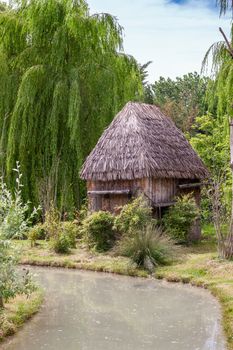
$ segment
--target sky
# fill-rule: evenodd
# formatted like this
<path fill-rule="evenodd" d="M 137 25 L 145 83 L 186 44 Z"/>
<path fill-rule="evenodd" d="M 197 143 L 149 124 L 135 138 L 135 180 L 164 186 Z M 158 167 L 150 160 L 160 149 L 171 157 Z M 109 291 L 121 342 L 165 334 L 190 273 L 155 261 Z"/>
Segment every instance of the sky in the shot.
<path fill-rule="evenodd" d="M 124 49 L 127 54 L 131 54 L 137 59 L 139 63 L 143 64 L 149 61 L 154 61 L 148 68 L 149 74 L 149 81 L 152 83 L 161 76 L 173 78 L 194 71 L 200 72 L 203 58 L 211 44 L 222 39 L 218 29 L 221 25 L 227 35 L 229 35 L 230 29 L 230 17 L 219 18 L 219 13 L 216 7 L 216 0 L 88 0 L 91 13 L 102 12 L 107 12 L 117 17 L 120 23 L 124 28 Z"/>

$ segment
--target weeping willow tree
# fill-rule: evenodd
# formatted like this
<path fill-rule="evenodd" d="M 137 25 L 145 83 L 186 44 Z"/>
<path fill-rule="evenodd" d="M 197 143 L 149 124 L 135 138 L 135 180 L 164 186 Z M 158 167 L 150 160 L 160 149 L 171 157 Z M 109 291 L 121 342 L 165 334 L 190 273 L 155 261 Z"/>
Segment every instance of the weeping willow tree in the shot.
<path fill-rule="evenodd" d="M 0 74 L 1 78 L 0 91 L 0 161 L 1 171 L 5 176 L 10 187 L 14 182 L 12 169 L 19 160 L 25 180 L 23 190 L 24 198 L 35 204 L 39 202 L 46 208 L 52 199 L 56 205 L 64 210 L 71 210 L 79 204 L 83 188 L 78 176 L 80 167 L 84 159 L 94 146 L 102 131 L 110 122 L 117 111 L 129 100 L 140 100 L 143 92 L 139 68 L 135 60 L 123 53 L 122 42 L 122 28 L 114 17 L 108 14 L 98 14 L 90 15 L 87 3 L 83 0 L 22 0 L 11 3 L 11 7 L 0 12 Z"/>

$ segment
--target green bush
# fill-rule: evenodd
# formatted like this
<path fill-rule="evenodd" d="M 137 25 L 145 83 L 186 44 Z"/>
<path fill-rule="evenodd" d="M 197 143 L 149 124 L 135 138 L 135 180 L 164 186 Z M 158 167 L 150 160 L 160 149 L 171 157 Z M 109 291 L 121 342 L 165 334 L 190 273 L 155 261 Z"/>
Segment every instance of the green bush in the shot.
<path fill-rule="evenodd" d="M 115 219 L 115 229 L 122 234 L 129 234 L 135 231 L 136 230 L 140 230 L 142 229 L 151 221 L 152 217 L 152 211 L 144 197 L 140 196 L 132 201 L 132 202 L 127 204 L 123 206 L 120 213 Z"/>
<path fill-rule="evenodd" d="M 75 223 L 67 221 L 62 222 L 60 212 L 55 208 L 52 203 L 50 209 L 46 213 L 45 217 L 45 221 L 43 225 L 49 238 L 51 247 L 56 253 L 65 254 L 69 253 L 71 248 L 76 248 L 76 238 L 78 234 L 78 227 Z"/>
<path fill-rule="evenodd" d="M 164 228 L 170 236 L 176 240 L 181 243 L 187 243 L 189 240 L 189 235 L 190 229 L 194 221 L 199 215 L 199 211 L 195 202 L 194 198 L 190 195 L 186 195 L 177 198 L 177 202 L 171 207 L 170 207 L 168 211 L 164 216 L 162 220 Z"/>
<path fill-rule="evenodd" d="M 0 178 L 0 317 L 5 302 L 19 294 L 30 294 L 35 287 L 32 282 L 28 271 L 23 275 L 18 269 L 18 263 L 20 259 L 20 251 L 12 243 L 12 238 L 22 238 L 29 228 L 39 209 L 34 209 L 33 213 L 27 217 L 29 207 L 29 203 L 23 203 L 21 196 L 21 186 L 22 188 L 21 180 L 22 176 L 19 163 L 17 162 L 15 170 L 17 174 L 15 191 L 13 197 L 2 178 Z"/>
<path fill-rule="evenodd" d="M 28 232 L 28 238 L 31 244 L 31 247 L 34 247 L 36 243 L 37 240 L 42 240 L 46 238 L 46 232 L 43 224 L 39 223 L 31 228 Z"/>
<path fill-rule="evenodd" d="M 58 232 L 56 236 L 51 238 L 50 243 L 51 248 L 57 253 L 60 254 L 66 254 L 70 253 L 71 246 L 70 237 L 63 232 L 61 231 L 59 232 Z"/>
<path fill-rule="evenodd" d="M 114 222 L 114 216 L 110 213 L 106 211 L 99 211 L 91 214 L 83 221 L 82 227 L 82 231 L 84 239 L 90 247 L 94 248 L 98 251 L 106 251 L 113 247 L 115 241 Z"/>
<path fill-rule="evenodd" d="M 70 242 L 70 248 L 76 248 L 76 240 L 79 235 L 79 230 L 80 232 L 78 225 L 74 223 L 69 221 L 64 221 L 66 222 L 62 222 L 62 231 L 68 238 Z"/>
<path fill-rule="evenodd" d="M 45 212 L 45 221 L 43 225 L 43 226 L 46 231 L 47 236 L 48 234 L 49 239 L 56 237 L 59 231 L 60 233 L 61 229 L 61 215 L 57 208 L 55 208 L 54 204 L 51 202 L 49 210 Z"/>
<path fill-rule="evenodd" d="M 171 238 L 166 236 L 161 229 L 157 227 L 151 222 L 145 226 L 140 230 L 134 231 L 129 237 L 126 233 L 119 242 L 118 250 L 119 254 L 128 257 L 140 267 L 143 267 L 147 269 L 152 271 L 156 265 L 166 265 L 172 261 L 173 254 L 174 244 Z"/>

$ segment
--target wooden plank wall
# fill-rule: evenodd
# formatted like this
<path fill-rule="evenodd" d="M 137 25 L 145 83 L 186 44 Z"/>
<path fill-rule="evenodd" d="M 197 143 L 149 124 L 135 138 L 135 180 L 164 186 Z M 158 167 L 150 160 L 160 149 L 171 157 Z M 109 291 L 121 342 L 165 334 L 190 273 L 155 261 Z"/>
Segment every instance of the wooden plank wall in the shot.
<path fill-rule="evenodd" d="M 133 197 L 142 192 L 155 203 L 164 203 L 171 202 L 177 194 L 177 186 L 178 182 L 174 179 L 166 179 L 146 178 L 141 179 L 130 180 L 116 181 L 112 181 L 106 182 L 102 181 L 88 182 L 87 185 L 87 191 L 102 190 L 130 190 Z M 126 204 L 129 200 L 129 196 L 126 194 L 122 194 L 120 195 L 89 195 L 89 209 L 92 211 L 102 210 L 117 211 L 117 208 Z"/>
<path fill-rule="evenodd" d="M 155 203 L 165 203 L 173 201 L 177 193 L 177 181 L 178 180 L 174 179 L 149 178 L 147 181 L 145 188 L 145 192 L 148 197 Z"/>
<path fill-rule="evenodd" d="M 124 205 L 129 202 L 130 197 L 126 194 L 121 194 L 119 195 L 112 194 L 108 195 L 88 195 L 89 211 L 107 210 L 113 212 L 118 212 L 119 210 L 118 208 Z M 107 182 L 103 181 L 87 182 L 87 191 L 102 190 L 130 190 L 132 195 L 132 196 L 136 196 L 138 192 L 143 191 L 144 189 L 146 179 L 137 179 L 135 180 L 111 181 Z"/>

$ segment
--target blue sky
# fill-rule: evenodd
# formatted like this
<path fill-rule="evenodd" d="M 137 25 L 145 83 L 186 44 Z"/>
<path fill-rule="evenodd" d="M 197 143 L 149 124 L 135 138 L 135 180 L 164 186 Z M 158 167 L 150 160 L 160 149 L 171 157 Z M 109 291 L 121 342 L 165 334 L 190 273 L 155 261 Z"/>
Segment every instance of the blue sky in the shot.
<path fill-rule="evenodd" d="M 152 82 L 160 76 L 175 78 L 176 77 L 195 70 L 199 72 L 201 67 L 201 63 L 205 53 L 211 44 L 222 39 L 218 29 L 220 25 L 229 35 L 230 25 L 230 18 L 219 18 L 215 0 L 88 0 L 91 13 L 98 12 L 107 12 L 116 16 L 121 24 L 124 28 L 124 44 L 125 52 L 134 56 L 140 63 L 144 63 L 150 60 L 154 62 L 149 69 L 149 80 Z"/>

